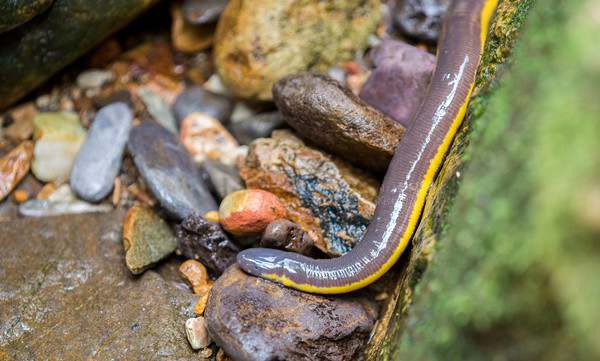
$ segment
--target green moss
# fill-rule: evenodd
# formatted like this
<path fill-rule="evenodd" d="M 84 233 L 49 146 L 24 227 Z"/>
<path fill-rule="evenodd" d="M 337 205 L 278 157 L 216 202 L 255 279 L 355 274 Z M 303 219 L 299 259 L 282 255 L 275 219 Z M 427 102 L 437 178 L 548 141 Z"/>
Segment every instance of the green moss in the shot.
<path fill-rule="evenodd" d="M 600 155 L 598 151 L 600 103 L 594 90 L 600 79 L 600 50 L 592 45 L 600 26 L 585 15 L 600 11 L 592 2 L 548 0 L 533 9 L 525 40 L 520 46 L 504 85 L 490 97 L 487 109 L 474 124 L 470 147 L 463 158 L 470 161 L 443 235 L 436 244 L 433 260 L 419 285 L 394 358 L 404 360 L 592 360 L 600 358 L 600 311 L 597 306 L 600 295 L 600 285 L 595 280 L 600 273 L 599 224 L 593 206 L 600 196 Z M 529 10 L 529 2 L 519 5 Z M 520 15 L 513 20 L 523 23 Z M 476 103 L 472 110 L 483 106 Z"/>

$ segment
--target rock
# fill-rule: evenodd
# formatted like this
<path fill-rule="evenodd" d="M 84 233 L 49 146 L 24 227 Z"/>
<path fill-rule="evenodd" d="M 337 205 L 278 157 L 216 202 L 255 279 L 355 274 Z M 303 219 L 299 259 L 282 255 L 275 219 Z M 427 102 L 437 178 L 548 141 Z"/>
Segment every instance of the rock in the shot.
<path fill-rule="evenodd" d="M 39 219 L 22 219 L 0 224 L 0 273 L 2 277 L 2 296 L 0 300 L 0 331 L 1 358 L 11 360 L 41 360 L 51 358 L 65 360 L 86 359 L 153 360 L 159 355 L 172 360 L 197 360 L 196 356 L 187 344 L 182 326 L 187 318 L 193 317 L 194 296 L 176 287 L 175 283 L 151 270 L 136 278 L 132 277 L 124 265 L 121 238 L 122 212 L 108 214 L 67 216 Z M 43 339 L 43 348 L 39 343 Z"/>
<path fill-rule="evenodd" d="M 286 217 L 287 211 L 279 199 L 273 194 L 269 192 L 257 189 L 250 189 L 237 191 L 226 196 L 223 200 L 219 208 L 219 220 L 224 229 L 233 234 L 239 236 L 251 236 L 261 234 L 270 223 L 277 219 Z"/>
<path fill-rule="evenodd" d="M 179 127 L 184 118 L 192 113 L 197 112 L 204 114 L 217 119 L 223 124 L 227 124 L 233 110 L 233 101 L 228 97 L 208 91 L 198 86 L 192 86 L 187 88 L 182 92 L 177 97 L 173 107 L 173 111 Z"/>
<path fill-rule="evenodd" d="M 13 194 L 13 200 L 17 203 L 22 203 L 28 200 L 30 196 L 29 193 L 23 190 L 15 190 L 15 191 Z"/>
<path fill-rule="evenodd" d="M 136 167 L 140 172 L 150 190 L 166 210 L 175 218 L 182 219 L 194 212 L 203 214 L 209 211 L 218 209 L 217 205 L 198 174 L 198 170 L 187 152 L 177 140 L 174 135 L 159 125 L 150 122 L 146 122 L 132 129 L 128 145 L 129 150 L 133 157 Z"/>
<path fill-rule="evenodd" d="M 235 360 L 254 361 L 281 360 L 333 360 L 340 361 L 360 359 L 362 350 L 366 344 L 377 315 L 376 309 L 365 298 L 331 297 L 310 294 L 284 287 L 272 282 L 247 275 L 234 264 L 215 283 L 210 295 L 205 313 L 210 337 Z"/>
<path fill-rule="evenodd" d="M 202 163 L 201 167 L 207 175 L 211 187 L 216 192 L 220 199 L 222 199 L 229 194 L 239 190 L 244 189 L 244 184 L 239 174 L 239 172 L 235 167 L 226 165 L 218 161 L 207 159 Z"/>
<path fill-rule="evenodd" d="M 0 109 L 4 108 L 16 101 L 61 69 L 66 66 L 97 45 L 110 34 L 118 30 L 143 11 L 158 2 L 157 0 L 125 0 L 114 2 L 103 0 L 61 0 L 56 2 L 43 15 L 16 28 L 12 31 L 0 34 L 0 69 L 2 69 L 2 80 L 0 84 Z M 25 3 L 39 5 L 43 2 L 49 5 L 49 0 L 39 0 L 35 1 L 8 1 L 8 3 L 16 3 L 19 8 Z M 4 24 L 5 12 L 0 10 Z"/>
<path fill-rule="evenodd" d="M 184 17 L 180 2 L 174 2 L 171 8 L 172 22 L 171 37 L 174 48 L 180 51 L 188 53 L 194 53 L 208 48 L 212 45 L 214 36 L 214 26 L 210 25 L 197 25 L 188 23 Z"/>
<path fill-rule="evenodd" d="M 248 155 L 240 166 L 240 173 L 248 188 L 254 188 L 266 190 L 277 195 L 288 210 L 288 219 L 300 225 L 314 240 L 317 247 L 328 254 L 336 256 L 347 252 L 362 237 L 373 214 L 379 184 L 375 179 L 340 161 L 332 159 L 323 153 L 307 146 L 288 131 L 274 131 L 272 139 L 258 139 L 251 144 Z"/>
<path fill-rule="evenodd" d="M 410 36 L 421 40 L 433 42 L 437 40 L 441 27 L 441 22 L 451 1 L 449 0 L 404 0 L 397 5 L 394 11 L 394 22 L 401 31 Z"/>
<path fill-rule="evenodd" d="M 177 133 L 177 129 L 175 119 L 170 108 L 164 100 L 155 92 L 149 88 L 142 87 L 138 89 L 138 95 L 144 103 L 148 112 L 149 112 L 153 119 L 162 126 L 173 133 Z"/>
<path fill-rule="evenodd" d="M 188 23 L 196 25 L 202 25 L 216 22 L 228 3 L 228 0 L 183 0 L 182 10 L 184 18 Z"/>
<path fill-rule="evenodd" d="M 209 278 L 208 273 L 205 267 L 200 262 L 193 260 L 187 260 L 180 265 L 179 269 L 179 273 L 182 278 L 191 286 L 195 294 L 199 295 L 203 295 L 209 292 L 212 286 L 212 282 Z"/>
<path fill-rule="evenodd" d="M 31 138 L 33 131 L 33 120 L 39 113 L 33 102 L 28 102 L 13 109 L 9 112 L 9 116 L 12 121 L 11 125 L 7 127 L 4 131 L 7 137 L 17 142 L 23 141 Z"/>
<path fill-rule="evenodd" d="M 176 240 L 169 226 L 158 216 L 151 209 L 139 206 L 135 206 L 130 208 L 123 224 L 123 243 L 125 251 L 125 262 L 128 269 L 134 274 L 140 274 L 160 261 L 175 251 L 177 244 Z"/>
<path fill-rule="evenodd" d="M 239 153 L 238 151 L 239 145 L 235 139 L 223 126 L 218 120 L 203 113 L 196 112 L 189 115 L 181 122 L 180 137 L 181 142 L 192 156 L 195 162 L 200 163 L 208 159 L 218 160 L 227 165 L 231 165 L 235 164 Z"/>
<path fill-rule="evenodd" d="M 270 136 L 273 130 L 283 128 L 285 125 L 285 121 L 279 111 L 273 111 L 275 112 L 262 113 L 254 115 L 249 118 L 241 120 L 230 125 L 230 130 L 239 143 L 246 145 L 250 144 L 254 140 L 258 138 L 265 138 Z"/>
<path fill-rule="evenodd" d="M 27 22 L 50 7 L 55 0 L 38 0 L 36 1 L 3 1 L 0 5 L 0 14 L 2 14 L 2 21 L 0 24 L 0 33 L 6 32 Z"/>
<path fill-rule="evenodd" d="M 273 87 L 274 100 L 288 123 L 303 137 L 323 148 L 347 160 L 380 173 L 384 173 L 394 153 L 396 146 L 405 132 L 404 128 L 357 97 L 335 80 L 322 75 L 305 73 L 282 78 Z"/>
<path fill-rule="evenodd" d="M 209 346 L 212 341 L 208 333 L 207 328 L 207 323 L 204 317 L 199 316 L 201 317 L 191 318 L 186 321 L 185 326 L 186 334 L 189 342 L 192 349 L 197 350 L 205 348 Z"/>
<path fill-rule="evenodd" d="M 70 184 L 75 193 L 85 200 L 92 202 L 97 202 L 108 196 L 113 187 L 115 179 L 119 172 L 126 144 L 128 140 L 133 118 L 132 112 L 125 103 L 114 103 L 103 108 L 98 112 L 89 130 L 87 138 L 76 157 L 70 177 Z"/>
<path fill-rule="evenodd" d="M 77 114 L 69 112 L 49 112 L 40 114 L 34 118 L 34 138 L 37 140 L 34 148 L 34 157 L 32 165 L 32 173 L 40 180 L 46 182 L 55 181 L 60 182 L 68 179 L 75 157 L 84 141 L 86 134 L 84 129 L 81 125 Z"/>
<path fill-rule="evenodd" d="M 105 84 L 110 82 L 114 80 L 114 75 L 111 70 L 91 69 L 92 70 L 87 70 L 78 75 L 76 81 L 78 86 L 83 89 L 96 89 L 100 88 Z"/>
<path fill-rule="evenodd" d="M 10 193 L 29 171 L 31 162 L 33 155 L 33 143 L 30 141 L 25 141 L 13 149 L 7 154 L 0 158 L 0 201 L 6 197 Z"/>
<path fill-rule="evenodd" d="M 47 217 L 70 214 L 97 213 L 104 213 L 112 211 L 113 207 L 108 204 L 92 204 L 79 200 L 64 202 L 66 201 L 56 201 L 32 199 L 21 204 L 18 209 L 19 215 L 26 217 Z"/>
<path fill-rule="evenodd" d="M 362 88 L 359 96 L 368 103 L 389 116 L 406 128 L 410 125 L 413 117 L 425 96 L 431 77 L 435 68 L 435 56 L 425 51 L 400 41 L 387 38 L 375 51 L 373 57 L 375 68 Z"/>
<path fill-rule="evenodd" d="M 264 231 L 260 243 L 260 247 L 274 248 L 293 252 L 308 255 L 310 252 L 314 244 L 314 240 L 298 225 L 285 219 L 279 219 L 270 223 Z"/>
<path fill-rule="evenodd" d="M 210 289 L 209 291 L 205 293 L 201 296 L 200 297 L 194 308 L 194 312 L 197 316 L 201 316 L 204 313 L 208 299 L 210 294 Z"/>
<path fill-rule="evenodd" d="M 326 71 L 328 67 L 349 59 L 358 51 L 366 47 L 369 35 L 374 32 L 380 17 L 380 0 L 346 0 L 326 4 L 320 0 L 299 1 L 257 0 L 250 2 L 239 0 L 230 0 L 218 23 L 214 49 L 216 70 L 227 87 L 238 97 L 254 100 L 271 100 L 271 86 L 279 79 L 285 76 L 308 70 Z"/>
<path fill-rule="evenodd" d="M 239 251 L 238 247 L 229 240 L 218 224 L 208 222 L 201 217 L 197 215 L 192 214 L 176 227 L 176 234 L 178 245 L 178 253 L 188 258 L 199 260 L 204 265 L 210 269 L 215 274 L 219 275 L 230 265 L 236 262 L 236 256 Z"/>

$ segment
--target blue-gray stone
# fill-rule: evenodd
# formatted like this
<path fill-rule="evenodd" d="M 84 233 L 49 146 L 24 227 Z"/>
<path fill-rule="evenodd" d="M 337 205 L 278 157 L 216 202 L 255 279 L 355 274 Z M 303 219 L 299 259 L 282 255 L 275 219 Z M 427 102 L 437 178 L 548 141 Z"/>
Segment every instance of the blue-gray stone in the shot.
<path fill-rule="evenodd" d="M 223 95 L 210 92 L 198 86 L 187 87 L 177 98 L 173 106 L 173 111 L 178 125 L 180 125 L 184 118 L 194 112 L 200 112 L 210 116 L 218 120 L 224 125 L 229 122 L 233 109 L 233 101 L 229 98 Z"/>
<path fill-rule="evenodd" d="M 128 145 L 129 151 L 133 157 L 134 162 L 149 189 L 158 200 L 163 208 L 174 218 L 180 220 L 195 212 L 202 215 L 209 211 L 218 210 L 217 205 L 201 177 L 200 173 L 190 156 L 175 136 L 164 128 L 154 122 L 144 122 L 132 130 Z"/>
<path fill-rule="evenodd" d="M 112 190 L 115 178 L 119 173 L 124 151 L 132 125 L 133 116 L 128 106 L 123 103 L 114 103 L 101 109 L 96 116 L 91 126 L 85 141 L 76 157 L 70 176 L 70 184 L 73 191 L 82 199 L 92 202 L 98 202 L 107 196 Z"/>

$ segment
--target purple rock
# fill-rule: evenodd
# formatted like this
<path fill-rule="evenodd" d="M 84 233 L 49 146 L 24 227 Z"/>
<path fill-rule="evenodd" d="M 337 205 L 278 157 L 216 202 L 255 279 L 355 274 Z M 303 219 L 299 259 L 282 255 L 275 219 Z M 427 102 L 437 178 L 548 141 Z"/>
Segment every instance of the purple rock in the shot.
<path fill-rule="evenodd" d="M 435 66 L 435 56 L 427 52 L 400 41 L 388 39 L 383 41 L 373 54 L 375 68 L 361 90 L 360 97 L 374 107 L 392 118 L 405 127 L 409 126 L 413 116 L 424 97 Z"/>

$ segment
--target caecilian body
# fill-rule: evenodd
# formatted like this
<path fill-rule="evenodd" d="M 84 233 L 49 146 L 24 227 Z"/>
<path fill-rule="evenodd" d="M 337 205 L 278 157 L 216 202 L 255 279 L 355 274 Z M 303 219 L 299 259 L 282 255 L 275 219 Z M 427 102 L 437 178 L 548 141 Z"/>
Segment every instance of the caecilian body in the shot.
<path fill-rule="evenodd" d="M 397 147 L 384 179 L 374 216 L 362 240 L 348 254 L 332 259 L 313 259 L 299 254 L 264 248 L 248 249 L 238 254 L 238 262 L 242 269 L 248 273 L 279 282 L 287 286 L 313 293 L 333 294 L 349 292 L 363 287 L 375 281 L 393 266 L 405 249 L 414 234 L 422 213 L 427 193 L 462 122 L 474 85 L 476 73 L 485 42 L 489 23 L 499 0 L 454 0 L 446 16 L 438 47 L 437 65 L 426 97 L 407 132 Z"/>

